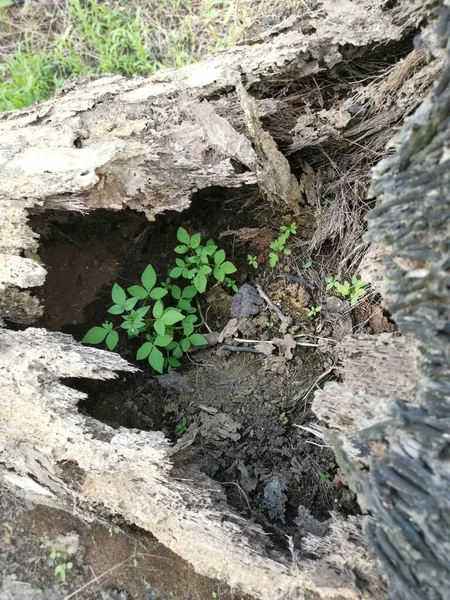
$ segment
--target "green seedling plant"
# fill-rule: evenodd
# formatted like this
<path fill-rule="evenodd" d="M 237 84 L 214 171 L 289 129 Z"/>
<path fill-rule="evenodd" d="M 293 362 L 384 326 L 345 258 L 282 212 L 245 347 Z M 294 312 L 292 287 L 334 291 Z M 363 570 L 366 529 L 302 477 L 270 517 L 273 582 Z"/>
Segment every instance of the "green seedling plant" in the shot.
<path fill-rule="evenodd" d="M 337 275 L 333 277 L 332 276 L 325 278 L 326 284 L 326 290 L 336 289 L 343 298 L 350 297 L 350 306 L 355 306 L 359 300 L 361 298 L 366 294 L 367 290 L 365 289 L 369 284 L 355 277 L 352 277 L 351 282 L 345 281 L 341 283 Z"/>
<path fill-rule="evenodd" d="M 322 472 L 320 476 L 320 481 L 323 483 L 329 483 L 330 481 L 330 474 L 327 472 Z"/>
<path fill-rule="evenodd" d="M 297 233 L 296 223 L 292 222 L 289 226 L 280 226 L 281 235 L 273 242 L 269 246 L 272 251 L 269 255 L 269 264 L 271 268 L 274 268 L 278 263 L 282 255 L 288 256 L 292 254 L 290 248 L 286 248 L 286 244 L 291 235 Z"/>
<path fill-rule="evenodd" d="M 248 264 L 254 268 L 257 269 L 258 267 L 257 257 L 249 254 L 248 253 L 247 258 Z"/>
<path fill-rule="evenodd" d="M 321 311 L 322 310 L 322 306 L 312 306 L 314 307 L 310 307 L 307 313 L 307 316 L 311 318 L 315 318 Z"/>
<path fill-rule="evenodd" d="M 182 436 L 186 431 L 188 426 L 187 417 L 183 415 L 181 419 L 179 424 L 176 425 L 176 435 L 178 436 Z"/>
<path fill-rule="evenodd" d="M 54 572 L 56 577 L 59 576 L 63 584 L 67 583 L 66 582 L 66 576 L 67 570 L 73 569 L 73 563 L 70 561 L 62 561 L 62 554 L 56 550 L 52 550 L 50 557 L 55 563 L 55 568 Z"/>
<path fill-rule="evenodd" d="M 197 331 L 204 323 L 199 296 L 205 292 L 210 277 L 229 286 L 237 289 L 235 282 L 227 276 L 236 271 L 236 267 L 226 259 L 225 251 L 217 248 L 212 240 L 208 240 L 205 245 L 201 245 L 201 236 L 197 233 L 191 236 L 181 226 L 176 234 L 180 244 L 175 247 L 175 252 L 184 258 L 176 258 L 176 266 L 169 271 L 169 276 L 161 285 L 157 285 L 157 275 L 152 265 L 148 265 L 142 274 L 140 284 L 133 285 L 124 290 L 117 282 L 113 285 L 111 296 L 113 304 L 108 310 L 111 315 L 120 316 L 123 321 L 115 327 L 112 322 L 107 321 L 89 330 L 81 341 L 86 344 L 105 344 L 110 351 L 114 350 L 119 342 L 119 331 L 124 330 L 129 338 L 139 338 L 142 342 L 136 353 L 136 360 L 146 360 L 155 371 L 161 373 L 168 367 L 175 368 L 181 366 L 180 358 L 193 347 L 207 345 L 207 339 Z M 187 284 L 183 288 L 175 282 L 183 278 Z"/>

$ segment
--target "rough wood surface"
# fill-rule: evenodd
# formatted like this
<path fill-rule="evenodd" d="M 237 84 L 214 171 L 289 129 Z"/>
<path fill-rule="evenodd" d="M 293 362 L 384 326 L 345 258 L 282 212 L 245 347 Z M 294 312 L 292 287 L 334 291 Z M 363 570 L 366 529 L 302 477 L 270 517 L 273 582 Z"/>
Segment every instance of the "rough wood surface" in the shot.
<path fill-rule="evenodd" d="M 449 524 L 450 496 L 449 446 L 450 434 L 450 258 L 450 163 L 448 153 L 450 134 L 450 7 L 443 9 L 435 37 L 429 41 L 435 53 L 446 47 L 447 58 L 443 74 L 426 100 L 408 120 L 392 141 L 395 154 L 378 165 L 374 172 L 373 191 L 381 202 L 369 215 L 369 240 L 384 247 L 385 294 L 386 304 L 402 331 L 417 349 L 409 360 L 407 348 L 390 344 L 389 357 L 378 354 L 372 365 L 376 373 L 376 383 L 368 367 L 367 357 L 355 354 L 348 360 L 345 383 L 328 394 L 317 394 L 316 407 L 322 412 L 335 401 L 354 408 L 329 417 L 335 431 L 326 433 L 324 438 L 334 445 L 339 460 L 346 468 L 349 480 L 357 493 L 361 506 L 374 517 L 366 522 L 365 531 L 390 579 L 390 597 L 400 600 L 444 599 L 448 597 L 450 582 Z M 355 446 L 364 456 L 370 470 L 364 474 L 353 459 Z M 365 388 L 367 378 L 371 388 L 358 395 L 356 380 Z M 415 363 L 418 370 L 411 368 L 409 385 L 404 382 L 408 367 Z M 347 445 L 335 432 L 343 432 L 347 427 Z M 357 401 L 369 403 L 358 409 Z"/>

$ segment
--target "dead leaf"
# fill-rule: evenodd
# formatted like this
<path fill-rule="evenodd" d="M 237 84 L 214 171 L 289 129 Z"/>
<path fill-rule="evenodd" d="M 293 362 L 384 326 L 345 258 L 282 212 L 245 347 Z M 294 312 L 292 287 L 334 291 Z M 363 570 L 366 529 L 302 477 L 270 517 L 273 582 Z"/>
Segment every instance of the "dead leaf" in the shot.
<path fill-rule="evenodd" d="M 262 342 L 254 345 L 255 350 L 257 350 L 266 356 L 267 356 L 271 355 L 274 351 L 276 347 L 275 345 L 269 342 L 265 341 Z"/>
<path fill-rule="evenodd" d="M 276 356 L 275 355 L 271 355 L 266 358 L 263 366 L 264 370 L 273 372 L 273 373 L 281 375 L 286 371 L 288 365 L 286 360 L 284 356 L 280 355 Z"/>
<path fill-rule="evenodd" d="M 289 334 L 285 334 L 283 339 L 277 338 L 272 341 L 277 344 L 279 348 L 280 352 L 284 357 L 285 359 L 290 360 L 293 358 L 293 352 L 296 347 L 296 343 L 293 337 Z"/>

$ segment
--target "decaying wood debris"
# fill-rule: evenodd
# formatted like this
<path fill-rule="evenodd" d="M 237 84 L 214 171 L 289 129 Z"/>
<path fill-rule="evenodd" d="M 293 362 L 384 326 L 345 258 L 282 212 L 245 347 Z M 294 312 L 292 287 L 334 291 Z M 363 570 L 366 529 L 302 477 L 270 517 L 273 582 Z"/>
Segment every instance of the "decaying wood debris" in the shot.
<path fill-rule="evenodd" d="M 294 82 L 311 82 L 313 76 L 333 79 L 341 67 L 385 45 L 405 42 L 433 17 L 433 3 L 411 0 L 375 3 L 370 0 L 329 0 L 202 64 L 162 72 L 148 79 L 90 78 L 66 86 L 51 101 L 22 111 L 0 115 L 0 317 L 8 323 L 32 324 L 43 310 L 28 288 L 44 285 L 46 268 L 23 253 L 38 249 L 39 241 L 27 222 L 28 211 L 68 210 L 75 211 L 135 209 L 152 218 L 163 211 L 186 209 L 196 191 L 212 186 L 233 187 L 259 185 L 266 199 L 299 213 L 327 182 L 306 168 L 298 184 L 279 148 L 291 154 L 343 137 L 359 144 L 381 129 L 380 154 L 387 130 L 418 105 L 442 66 L 442 49 L 448 39 L 446 12 L 435 35 L 430 27 L 424 48 L 414 50 L 377 80 L 355 86 L 356 93 L 338 106 L 296 112 L 281 92 Z M 162 434 L 111 428 L 78 412 L 77 403 L 83 395 L 59 382 L 62 377 L 110 378 L 132 368 L 115 354 L 80 346 L 69 336 L 33 328 L 18 331 L 0 328 L 1 359 L 0 368 L 0 475 L 3 483 L 33 501 L 61 507 L 88 519 L 117 515 L 147 530 L 194 565 L 199 572 L 222 579 L 242 590 L 268 598 L 385 598 L 387 584 L 361 531 L 361 518 L 341 522 L 337 516 L 327 538 L 307 538 L 304 548 L 317 557 L 305 559 L 303 550 L 286 557 L 275 552 L 262 530 L 228 509 L 220 486 L 197 471 L 177 473 L 170 460 L 173 449 Z M 388 304 L 402 330 L 419 341 L 418 380 L 395 388 L 394 416 L 389 418 L 390 381 L 355 396 L 355 373 L 366 364 L 346 346 L 343 366 L 355 366 L 346 401 L 339 412 L 346 383 L 316 397 L 317 412 L 331 428 L 327 434 L 364 506 L 374 514 L 366 526 L 367 536 L 389 575 L 394 598 L 428 597 L 443 598 L 448 588 L 448 444 L 448 248 L 448 169 L 447 150 L 448 66 L 439 85 L 397 136 L 397 154 L 379 165 L 372 189 L 382 202 L 371 217 L 370 240 L 388 245 Z M 386 343 L 406 374 L 417 355 L 396 339 Z M 360 342 L 377 365 L 374 374 L 383 373 L 383 358 L 367 339 Z M 361 185 L 348 190 L 362 195 L 369 178 L 369 159 Z M 368 477 L 354 466 L 358 455 L 371 466 Z M 350 420 L 343 418 L 359 401 L 365 411 Z M 364 108 L 370 115 L 352 125 L 351 116 Z M 373 94 L 383 103 L 372 110 L 369 105 Z M 382 414 L 372 407 L 383 399 Z"/>

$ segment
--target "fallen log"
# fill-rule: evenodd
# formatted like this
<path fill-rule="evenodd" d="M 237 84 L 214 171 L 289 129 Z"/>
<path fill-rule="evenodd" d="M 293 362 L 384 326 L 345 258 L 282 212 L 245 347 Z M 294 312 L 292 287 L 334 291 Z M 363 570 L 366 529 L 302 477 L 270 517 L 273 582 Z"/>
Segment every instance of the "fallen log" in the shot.
<path fill-rule="evenodd" d="M 291 173 L 289 162 L 277 147 L 277 136 L 288 142 L 293 153 L 344 132 L 350 123 L 338 119 L 348 108 L 344 102 L 324 115 L 310 114 L 308 139 L 304 113 L 299 116 L 279 94 L 289 80 L 310 82 L 312 76 L 338 72 L 339 66 L 368 55 L 381 44 L 403 43 L 433 12 L 420 2 L 381 3 L 377 8 L 369 1 L 327 2 L 317 11 L 312 9 L 206 62 L 181 69 L 164 71 L 146 80 L 115 77 L 88 78 L 66 86 L 50 102 L 21 111 L 0 115 L 0 202 L 3 216 L 0 226 L 0 316 L 10 324 L 33 324 L 43 309 L 28 289 L 45 284 L 45 267 L 23 253 L 37 251 L 39 242 L 28 223 L 28 212 L 56 210 L 80 211 L 133 209 L 144 213 L 150 219 L 167 210 L 184 211 L 198 190 L 216 186 L 228 188 L 259 185 L 263 199 L 297 214 L 308 193 Z M 197 471 L 178 473 L 170 461 L 174 450 L 161 433 L 113 429 L 78 412 L 77 403 L 84 395 L 59 382 L 66 377 L 110 378 L 132 368 L 114 354 L 81 346 L 69 336 L 32 328 L 19 331 L 0 329 L 2 398 L 1 406 L 0 476 L 4 484 L 31 500 L 74 511 L 87 520 L 117 515 L 153 533 L 159 540 L 192 563 L 199 572 L 222 579 L 244 591 L 269 598 L 299 598 L 314 594 L 321 598 L 386 597 L 385 578 L 375 568 L 375 559 L 360 532 L 361 518 L 343 522 L 336 518 L 330 537 L 306 540 L 305 548 L 316 555 L 316 561 L 306 556 L 304 550 L 293 556 L 283 555 L 271 545 L 261 528 L 242 518 L 227 506 L 220 486 Z M 406 97 L 411 80 L 420 80 L 424 93 L 441 66 L 440 54 L 415 53 L 403 75 L 401 98 Z M 361 490 L 360 473 L 349 468 L 349 479 Z M 405 103 L 402 115 L 420 102 L 419 97 Z M 376 523 L 368 530 L 378 551 Z M 350 464 L 334 439 L 342 464 Z M 274 123 L 286 120 L 281 135 Z M 377 504 L 365 504 L 376 513 Z M 269 124 L 265 130 L 260 124 L 266 119 Z M 324 117 L 332 126 L 322 127 Z"/>

